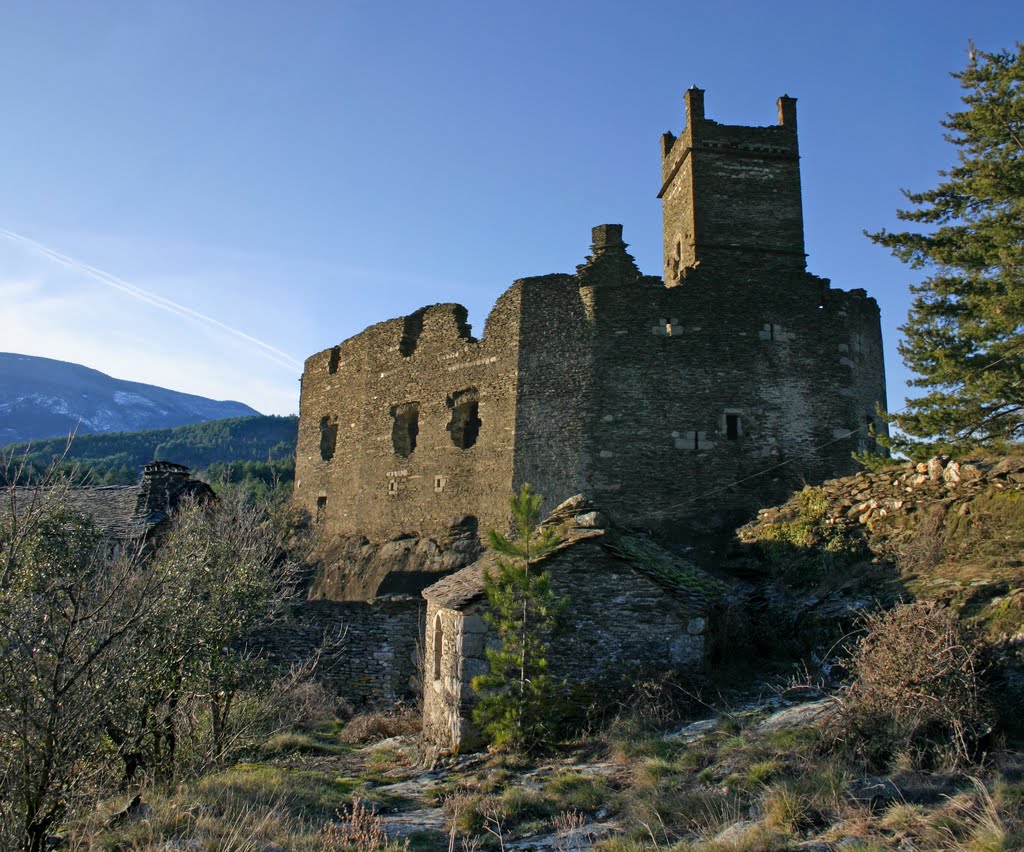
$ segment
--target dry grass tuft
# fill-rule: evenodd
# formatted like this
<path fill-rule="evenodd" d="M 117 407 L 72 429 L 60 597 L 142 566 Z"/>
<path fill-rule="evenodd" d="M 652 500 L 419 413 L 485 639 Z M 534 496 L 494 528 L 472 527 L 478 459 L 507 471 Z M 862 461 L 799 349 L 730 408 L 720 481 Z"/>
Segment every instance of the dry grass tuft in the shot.
<path fill-rule="evenodd" d="M 370 711 L 354 716 L 342 730 L 338 739 L 344 743 L 371 743 L 397 736 L 419 734 L 421 727 L 421 715 L 414 707 L 400 706 L 394 709 Z"/>

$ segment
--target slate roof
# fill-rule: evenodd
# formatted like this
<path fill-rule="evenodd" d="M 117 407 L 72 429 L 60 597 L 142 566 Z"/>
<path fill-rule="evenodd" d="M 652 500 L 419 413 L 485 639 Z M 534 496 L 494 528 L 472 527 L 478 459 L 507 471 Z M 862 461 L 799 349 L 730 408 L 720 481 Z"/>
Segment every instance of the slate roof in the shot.
<path fill-rule="evenodd" d="M 98 530 L 111 537 L 121 539 L 133 538 L 145 534 L 148 528 L 160 521 L 154 519 L 150 524 L 146 518 L 134 517 L 142 485 L 100 486 L 72 488 L 67 491 L 67 500 L 71 507 L 92 519 Z M 46 489 L 32 486 L 15 488 L 18 503 L 26 507 L 34 503 L 41 503 L 47 499 Z"/>
<path fill-rule="evenodd" d="M 72 508 L 91 518 L 98 530 L 110 537 L 124 541 L 144 538 L 168 517 L 167 498 L 171 501 L 171 509 L 186 494 L 196 494 L 201 497 L 212 492 L 206 484 L 188 477 L 188 468 L 171 463 L 157 462 L 146 466 L 142 479 L 136 485 L 106 486 L 91 486 L 72 488 L 67 491 L 67 499 Z M 156 500 L 147 499 L 154 477 L 170 472 L 182 480 L 180 488 L 176 489 L 176 493 L 157 495 Z M 46 489 L 33 486 L 22 486 L 15 489 L 18 501 L 24 505 L 31 501 L 42 501 L 46 499 Z"/>
<path fill-rule="evenodd" d="M 493 550 L 488 550 L 482 557 L 472 564 L 442 579 L 430 586 L 422 592 L 423 597 L 433 601 L 446 608 L 456 609 L 484 595 L 484 571 L 495 568 L 498 556 Z M 560 553 L 584 541 L 599 539 L 605 536 L 605 530 L 571 530 L 558 548 L 534 564 L 544 564 Z"/>
<path fill-rule="evenodd" d="M 620 559 L 655 582 L 671 594 L 703 609 L 728 589 L 727 584 L 668 551 L 649 538 L 608 528 L 604 518 L 587 499 L 578 494 L 556 508 L 541 526 L 558 525 L 562 527 L 564 539 L 558 548 L 536 563 L 542 565 L 557 559 L 559 554 L 587 542 L 601 546 L 609 556 Z M 484 596 L 484 571 L 495 567 L 498 555 L 489 549 L 479 560 L 430 586 L 422 592 L 424 598 L 444 608 L 459 609 Z"/>

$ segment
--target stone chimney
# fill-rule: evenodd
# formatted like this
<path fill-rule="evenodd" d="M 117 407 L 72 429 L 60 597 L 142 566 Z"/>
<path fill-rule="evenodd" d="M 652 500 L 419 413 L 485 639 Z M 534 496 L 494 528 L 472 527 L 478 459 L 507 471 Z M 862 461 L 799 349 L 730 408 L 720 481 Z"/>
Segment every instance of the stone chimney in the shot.
<path fill-rule="evenodd" d="M 190 469 L 183 465 L 165 461 L 153 461 L 146 465 L 143 470 L 141 486 L 136 505 L 135 516 L 141 518 L 149 518 L 158 514 L 167 514 L 184 491 L 188 490 L 191 479 Z"/>

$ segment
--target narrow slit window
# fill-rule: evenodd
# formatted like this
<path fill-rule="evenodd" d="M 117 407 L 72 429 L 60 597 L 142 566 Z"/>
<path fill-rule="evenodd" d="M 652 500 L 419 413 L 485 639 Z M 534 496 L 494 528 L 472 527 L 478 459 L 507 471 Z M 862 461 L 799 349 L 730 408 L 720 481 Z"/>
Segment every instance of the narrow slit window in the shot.
<path fill-rule="evenodd" d="M 727 440 L 738 440 L 740 435 L 740 414 L 729 413 L 725 415 L 726 434 Z"/>
<path fill-rule="evenodd" d="M 316 523 L 320 525 L 323 521 L 326 513 L 327 500 L 327 496 L 318 496 L 316 503 Z"/>
<path fill-rule="evenodd" d="M 435 617 L 433 643 L 433 679 L 436 681 L 441 679 L 443 649 L 443 623 L 440 613 Z"/>
<path fill-rule="evenodd" d="M 340 360 L 340 347 L 336 346 L 331 349 L 331 350 L 328 362 L 328 374 L 336 374 Z"/>

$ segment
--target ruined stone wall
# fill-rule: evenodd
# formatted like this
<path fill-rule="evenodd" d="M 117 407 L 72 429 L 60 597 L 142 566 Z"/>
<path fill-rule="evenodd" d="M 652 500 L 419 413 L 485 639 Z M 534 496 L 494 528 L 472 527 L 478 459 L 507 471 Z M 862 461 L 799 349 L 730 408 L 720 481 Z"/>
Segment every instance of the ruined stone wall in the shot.
<path fill-rule="evenodd" d="M 306 601 L 293 606 L 287 618 L 252 638 L 253 648 L 275 664 L 285 667 L 307 660 L 327 640 L 331 647 L 340 636 L 341 641 L 339 653 L 325 653 L 315 675 L 342 697 L 358 705 L 414 698 L 418 693 L 425 605 L 421 598 L 412 596 L 401 598 L 383 598 L 360 602 Z"/>
<path fill-rule="evenodd" d="M 683 286 L 670 288 L 636 270 L 615 225 L 595 229 L 594 254 L 574 277 L 554 276 L 522 282 L 520 363 L 515 432 L 514 483 L 529 481 L 545 496 L 547 509 L 577 492 L 587 493 L 619 522 L 663 529 L 686 524 L 711 529 L 742 519 L 758 507 L 784 498 L 793 487 L 854 469 L 851 452 L 868 447 L 867 423 L 885 401 L 879 316 L 876 303 L 861 291 L 832 291 L 827 281 L 792 268 L 766 275 L 754 269 L 741 276 L 700 268 L 686 271 Z"/>
<path fill-rule="evenodd" d="M 567 497 L 586 489 L 586 461 L 582 456 L 588 422 L 585 414 L 589 410 L 593 393 L 593 312 L 588 293 L 580 288 L 577 276 L 553 275 L 523 281 L 521 301 L 521 341 L 519 355 L 514 464 L 514 486 L 528 481 L 545 499 L 545 510 L 557 505 Z"/>
<path fill-rule="evenodd" d="M 506 525 L 507 497 L 512 487 L 512 456 L 519 347 L 519 287 L 514 286 L 501 297 L 489 317 L 482 340 L 470 337 L 465 309 L 457 305 L 433 305 L 407 317 L 378 324 L 337 346 L 308 358 L 303 376 L 296 464 L 295 500 L 315 517 L 324 539 L 358 533 L 380 542 L 400 532 L 430 532 L 446 529 L 455 516 L 477 515 L 481 528 Z"/>
<path fill-rule="evenodd" d="M 559 274 L 519 280 L 498 300 L 480 341 L 470 336 L 463 307 L 441 304 L 380 324 L 308 360 L 303 378 L 295 495 L 317 520 L 326 542 L 343 535 L 365 535 L 374 543 L 408 532 L 428 536 L 446 530 L 455 516 L 476 515 L 479 531 L 508 525 L 507 495 L 522 482 L 531 482 L 550 508 L 577 492 L 587 493 L 619 522 L 675 532 L 678 527 L 720 528 L 759 506 L 782 499 L 793 486 L 851 471 L 850 452 L 868 447 L 866 426 L 885 399 L 878 305 L 861 291 L 843 292 L 805 271 L 795 104 L 792 98 L 779 98 L 780 124 L 772 127 L 729 127 L 704 118 L 702 91 L 687 92 L 687 126 L 682 136 L 662 138 L 667 280 L 642 275 L 627 252 L 619 224 L 594 228 L 592 253 L 573 275 Z M 415 449 L 407 424 L 415 420 Z"/>

